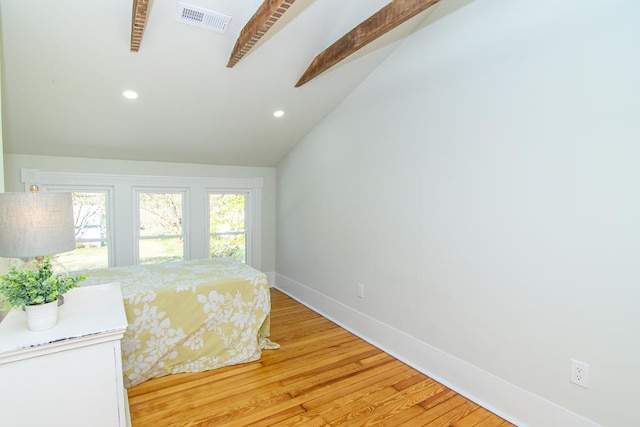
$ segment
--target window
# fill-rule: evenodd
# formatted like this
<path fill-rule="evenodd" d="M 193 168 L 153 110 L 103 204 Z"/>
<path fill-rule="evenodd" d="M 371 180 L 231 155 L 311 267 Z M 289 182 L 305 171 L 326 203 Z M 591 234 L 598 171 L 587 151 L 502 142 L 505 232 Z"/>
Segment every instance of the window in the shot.
<path fill-rule="evenodd" d="M 86 196 L 75 200 L 78 250 L 60 256 L 69 258 L 68 270 L 120 266 L 211 257 L 234 257 L 260 270 L 262 257 L 262 178 L 236 178 L 132 175 L 91 173 L 52 172 L 21 168 L 21 178 L 26 192 L 32 183 L 39 185 L 42 191 L 64 191 Z M 88 205 L 98 205 L 102 208 L 90 211 Z M 93 211 L 91 221 L 84 216 Z"/>
<path fill-rule="evenodd" d="M 72 196 L 75 230 L 76 249 L 66 253 L 58 254 L 55 258 L 70 271 L 104 268 L 110 266 L 109 259 L 110 236 L 108 208 L 109 190 L 95 190 L 79 191 L 67 190 L 72 192 Z"/>
<path fill-rule="evenodd" d="M 247 262 L 248 244 L 249 240 L 247 234 L 247 229 L 245 220 L 246 214 L 246 195 L 243 193 L 229 194 L 221 193 L 209 193 L 209 249 L 210 257 L 231 257 L 243 262 Z"/>
<path fill-rule="evenodd" d="M 149 264 L 185 260 L 185 253 L 186 235 L 183 223 L 185 192 L 138 191 L 138 228 L 138 264 Z"/>

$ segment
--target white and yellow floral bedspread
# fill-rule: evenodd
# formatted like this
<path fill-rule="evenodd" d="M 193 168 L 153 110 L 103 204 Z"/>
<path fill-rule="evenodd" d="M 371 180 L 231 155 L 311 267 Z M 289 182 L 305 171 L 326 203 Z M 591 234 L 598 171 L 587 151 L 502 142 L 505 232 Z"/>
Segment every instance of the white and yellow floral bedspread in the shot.
<path fill-rule="evenodd" d="M 122 355 L 125 387 L 130 387 L 151 378 L 182 372 L 197 372 L 260 359 L 262 349 L 278 347 L 268 339 L 269 334 L 270 292 L 265 274 L 237 261 L 225 259 L 206 259 L 171 263 L 110 268 L 88 272 L 88 277 L 83 286 L 115 282 L 121 285 L 129 325 L 122 341 Z"/>

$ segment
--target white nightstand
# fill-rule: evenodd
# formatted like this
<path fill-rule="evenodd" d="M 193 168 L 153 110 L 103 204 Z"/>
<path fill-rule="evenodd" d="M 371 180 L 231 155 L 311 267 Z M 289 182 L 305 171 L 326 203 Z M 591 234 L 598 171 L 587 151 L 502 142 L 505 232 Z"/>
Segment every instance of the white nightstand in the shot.
<path fill-rule="evenodd" d="M 28 427 L 45 425 L 71 427 L 124 427 L 130 425 L 127 397 L 123 384 L 120 341 L 127 326 L 127 321 L 120 286 L 115 283 L 73 289 L 65 295 L 65 303 L 60 307 L 58 324 L 52 329 L 38 332 L 30 331 L 27 326 L 25 313 L 21 310 L 12 310 L 0 324 L 0 425 Z"/>

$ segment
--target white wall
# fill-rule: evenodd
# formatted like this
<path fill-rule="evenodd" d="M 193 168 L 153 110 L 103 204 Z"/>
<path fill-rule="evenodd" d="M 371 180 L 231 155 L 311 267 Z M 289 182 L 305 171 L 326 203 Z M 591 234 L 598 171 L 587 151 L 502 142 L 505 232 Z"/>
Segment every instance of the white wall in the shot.
<path fill-rule="evenodd" d="M 350 97 L 307 136 L 278 166 L 277 241 L 277 271 L 283 281 L 299 284 L 481 370 L 564 409 L 606 426 L 640 425 L 637 408 L 640 377 L 640 198 L 637 193 L 640 180 L 640 2 L 633 0 L 596 1 L 574 0 L 478 0 L 438 20 L 455 1 L 443 2 L 432 23 L 409 38 Z M 591 365 L 588 390 L 568 382 L 572 357 Z M 515 404 L 493 408 L 516 418 Z M 356 297 L 356 283 L 365 283 L 365 299 Z M 547 421 L 535 425 L 554 425 L 552 415 L 537 414 Z M 489 395 L 479 397 L 489 404 L 502 405 Z M 519 420 L 520 425 L 536 424 L 533 417 Z"/>
<path fill-rule="evenodd" d="M 2 89 L 1 91 L 2 73 L 2 48 L 0 44 L 0 193 L 4 192 L 4 165 L 3 156 L 4 158 L 3 149 L 2 121 L 2 105 L 1 98 Z M 4 264 L 4 260 L 0 260 L 0 275 L 6 273 Z M 0 322 L 5 316 L 7 312 L 0 311 Z M 1 300 L 0 304 L 2 304 Z"/>
<path fill-rule="evenodd" d="M 2 101 L 1 103 L 2 97 L 2 72 L 3 68 L 2 57 L 3 59 L 2 50 L 2 46 L 0 42 L 0 192 L 4 192 L 4 160 L 3 143 L 2 120 Z M 1 31 L 1 25 L 0 28 Z"/>
<path fill-rule="evenodd" d="M 262 177 L 264 181 L 264 186 L 262 190 L 262 270 L 266 272 L 273 272 L 275 268 L 275 193 L 276 182 L 275 175 L 275 168 L 218 166 L 191 164 L 91 159 L 5 154 L 5 170 L 7 191 L 25 191 L 20 178 L 20 168 L 40 169 L 49 172 L 81 172 L 159 176 L 209 177 L 224 178 L 247 178 Z"/>

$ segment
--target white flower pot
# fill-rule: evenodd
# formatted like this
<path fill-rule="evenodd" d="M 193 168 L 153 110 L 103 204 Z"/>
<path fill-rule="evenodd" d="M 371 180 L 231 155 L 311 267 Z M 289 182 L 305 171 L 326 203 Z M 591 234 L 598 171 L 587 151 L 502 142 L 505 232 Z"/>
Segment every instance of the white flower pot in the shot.
<path fill-rule="evenodd" d="M 40 331 L 52 328 L 56 325 L 58 318 L 58 301 L 54 301 L 49 303 L 38 305 L 26 306 L 25 310 L 27 317 L 27 323 L 30 330 L 35 331 Z"/>

